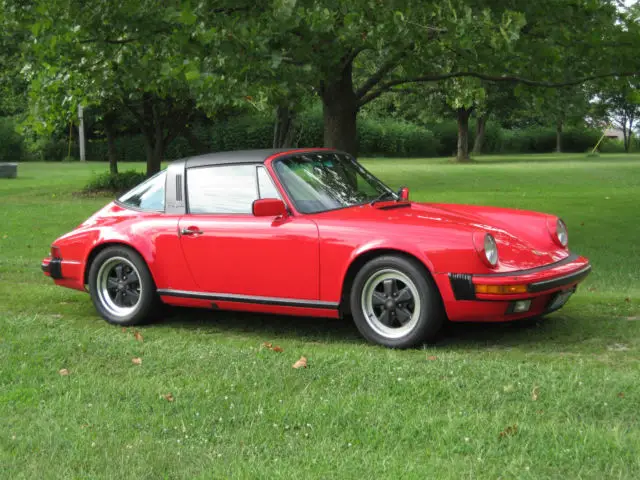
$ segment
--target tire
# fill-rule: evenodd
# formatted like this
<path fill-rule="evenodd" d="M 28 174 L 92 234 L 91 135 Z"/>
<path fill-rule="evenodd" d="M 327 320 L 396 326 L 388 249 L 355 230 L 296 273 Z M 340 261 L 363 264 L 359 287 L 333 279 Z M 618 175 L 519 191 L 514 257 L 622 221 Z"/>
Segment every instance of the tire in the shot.
<path fill-rule="evenodd" d="M 138 253 L 127 247 L 116 246 L 107 248 L 99 253 L 91 264 L 89 272 L 89 287 L 92 300 L 98 313 L 109 323 L 122 326 L 140 325 L 149 322 L 159 303 L 154 281 L 145 262 Z"/>
<path fill-rule="evenodd" d="M 356 276 L 351 289 L 350 300 L 351 313 L 358 330 L 370 342 L 393 348 L 410 348 L 434 339 L 442 327 L 445 317 L 441 299 L 436 286 L 426 269 L 416 261 L 399 255 L 384 255 L 371 260 L 362 267 Z"/>

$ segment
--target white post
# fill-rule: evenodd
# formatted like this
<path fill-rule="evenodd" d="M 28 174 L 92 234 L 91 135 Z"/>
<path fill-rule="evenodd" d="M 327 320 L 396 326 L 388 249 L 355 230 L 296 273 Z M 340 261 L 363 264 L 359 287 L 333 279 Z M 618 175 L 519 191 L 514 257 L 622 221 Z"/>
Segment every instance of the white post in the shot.
<path fill-rule="evenodd" d="M 84 128 L 83 111 L 83 107 L 80 105 L 78 105 L 79 129 L 79 137 L 80 159 L 82 161 L 86 161 L 85 144 L 85 133 Z"/>

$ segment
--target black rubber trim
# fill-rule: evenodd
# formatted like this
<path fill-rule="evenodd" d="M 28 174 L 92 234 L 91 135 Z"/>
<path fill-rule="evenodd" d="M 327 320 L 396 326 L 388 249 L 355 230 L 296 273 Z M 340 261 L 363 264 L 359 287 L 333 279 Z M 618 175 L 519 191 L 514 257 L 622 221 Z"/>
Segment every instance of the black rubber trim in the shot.
<path fill-rule="evenodd" d="M 567 257 L 557 262 L 529 269 L 509 272 L 498 273 L 478 274 L 474 276 L 487 277 L 492 277 L 490 278 L 500 277 L 519 276 L 531 274 L 536 273 L 561 266 L 571 262 L 579 258 L 580 255 L 572 253 Z"/>
<path fill-rule="evenodd" d="M 560 277 L 534 283 L 528 285 L 528 292 L 535 293 L 552 289 L 580 281 L 590 274 L 592 267 L 589 265 L 584 268 L 576 272 Z"/>
<path fill-rule="evenodd" d="M 162 296 L 167 296 L 198 299 L 216 301 L 226 301 L 244 303 L 282 306 L 334 310 L 338 309 L 339 304 L 331 302 L 323 302 L 311 300 L 303 300 L 272 297 L 249 296 L 232 294 L 212 293 L 196 292 L 165 289 L 159 289 L 158 294 Z"/>
<path fill-rule="evenodd" d="M 381 210 L 389 210 L 402 208 L 411 207 L 411 203 L 409 202 L 400 202 L 402 203 L 397 203 L 383 206 L 375 207 Z"/>
<path fill-rule="evenodd" d="M 475 288 L 472 282 L 472 275 L 468 274 L 460 274 L 450 273 L 449 277 L 452 289 L 456 300 L 472 300 L 476 299 L 475 292 Z"/>
<path fill-rule="evenodd" d="M 49 273 L 50 277 L 56 279 L 62 279 L 61 262 L 62 260 L 58 258 L 53 258 L 48 265 L 44 264 L 41 264 L 41 268 L 44 273 Z"/>

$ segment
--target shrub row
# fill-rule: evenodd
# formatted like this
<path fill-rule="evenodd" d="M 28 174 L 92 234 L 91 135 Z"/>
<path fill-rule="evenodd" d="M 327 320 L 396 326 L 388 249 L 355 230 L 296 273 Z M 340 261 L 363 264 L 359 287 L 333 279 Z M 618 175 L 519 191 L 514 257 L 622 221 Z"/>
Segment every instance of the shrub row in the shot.
<path fill-rule="evenodd" d="M 88 193 L 105 192 L 124 193 L 145 180 L 145 174 L 134 170 L 124 171 L 116 174 L 112 174 L 108 172 L 97 175 L 91 179 L 84 189 L 84 192 Z"/>
<path fill-rule="evenodd" d="M 454 120 L 425 126 L 420 126 L 389 119 L 378 119 L 364 118 L 358 122 L 359 151 L 362 156 L 418 157 L 451 156 L 455 154 L 457 142 L 457 126 Z M 191 132 L 202 150 L 215 151 L 268 148 L 272 145 L 273 125 L 269 118 L 260 116 L 250 117 L 233 117 L 212 125 L 198 124 L 191 126 Z M 555 129 L 542 127 L 517 130 L 504 130 L 495 122 L 488 122 L 482 153 L 545 153 L 554 151 L 556 144 Z M 10 118 L 0 118 L 0 161 L 39 160 L 61 160 L 70 156 L 68 139 L 40 139 L 26 146 L 23 138 L 16 132 L 14 119 Z M 296 146 L 318 147 L 323 145 L 323 131 L 322 116 L 318 114 L 309 114 L 297 118 Z M 598 130 L 568 129 L 563 133 L 563 152 L 584 152 L 593 148 L 601 134 Z M 137 135 L 122 135 L 116 141 L 119 162 L 145 160 L 145 149 L 143 136 Z M 178 137 L 168 146 L 165 156 L 168 160 L 195 155 L 197 151 L 186 138 Z M 89 140 L 87 147 L 87 158 L 91 160 L 107 160 L 107 142 L 99 140 Z M 601 152 L 624 152 L 621 142 L 606 140 L 600 147 Z M 475 139 L 476 124 L 472 119 L 470 123 L 470 150 Z M 79 158 L 77 142 L 71 144 L 71 157 Z"/>

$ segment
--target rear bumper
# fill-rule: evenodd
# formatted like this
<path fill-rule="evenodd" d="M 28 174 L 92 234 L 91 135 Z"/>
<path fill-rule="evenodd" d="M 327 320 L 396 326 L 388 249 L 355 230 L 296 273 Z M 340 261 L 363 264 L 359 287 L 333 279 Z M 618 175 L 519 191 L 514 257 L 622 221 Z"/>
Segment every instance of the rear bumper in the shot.
<path fill-rule="evenodd" d="M 574 254 L 559 262 L 541 267 L 517 271 L 492 274 L 473 275 L 469 274 L 440 274 L 436 280 L 441 291 L 449 319 L 453 321 L 477 321 L 498 322 L 515 320 L 543 314 L 555 309 L 549 309 L 558 292 L 574 291 L 578 284 L 586 278 L 592 270 L 587 258 Z M 494 285 L 498 286 L 517 285 L 526 285 L 526 292 L 513 294 L 498 294 L 476 293 L 476 285 Z M 521 313 L 513 313 L 514 302 L 520 300 L 531 300 L 529 311 Z"/>
<path fill-rule="evenodd" d="M 62 279 L 62 260 L 58 258 L 52 258 L 48 257 L 43 260 L 41 264 L 41 268 L 45 275 L 50 277 L 54 279 Z"/>
<path fill-rule="evenodd" d="M 70 260 L 66 260 L 59 258 L 45 257 L 41 263 L 41 268 L 45 276 L 52 278 L 56 284 L 62 286 L 78 290 L 84 290 L 84 266 L 81 262 Z"/>

